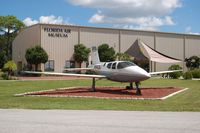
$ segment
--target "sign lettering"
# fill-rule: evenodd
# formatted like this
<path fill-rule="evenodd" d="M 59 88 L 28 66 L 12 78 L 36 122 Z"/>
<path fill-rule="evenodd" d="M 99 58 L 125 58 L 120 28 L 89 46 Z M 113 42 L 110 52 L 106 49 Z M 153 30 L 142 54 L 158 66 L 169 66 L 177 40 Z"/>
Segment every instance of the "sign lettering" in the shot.
<path fill-rule="evenodd" d="M 68 34 L 71 34 L 71 29 L 61 28 L 52 28 L 54 27 L 48 28 L 50 27 L 45 27 L 44 30 L 44 32 L 47 32 L 49 37 L 60 37 L 63 38 L 61 37 L 66 38 L 70 35 Z"/>

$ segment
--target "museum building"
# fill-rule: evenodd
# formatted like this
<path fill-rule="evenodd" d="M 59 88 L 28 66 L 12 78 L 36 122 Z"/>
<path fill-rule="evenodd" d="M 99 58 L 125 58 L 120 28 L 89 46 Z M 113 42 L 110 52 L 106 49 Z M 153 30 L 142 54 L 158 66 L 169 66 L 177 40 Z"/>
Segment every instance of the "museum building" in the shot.
<path fill-rule="evenodd" d="M 181 60 L 178 64 L 183 67 L 184 70 L 186 70 L 184 59 L 190 57 L 194 55 L 200 56 L 200 35 L 196 35 L 175 33 L 171 33 L 152 31 L 135 30 L 125 29 L 106 28 L 81 26 L 67 25 L 43 24 L 37 24 L 32 26 L 22 29 L 14 40 L 12 45 L 13 51 L 13 59 L 17 66 L 18 71 L 22 70 L 27 64 L 25 57 L 25 53 L 27 49 L 36 45 L 40 45 L 47 53 L 49 58 L 47 63 L 39 65 L 41 70 L 46 71 L 63 72 L 64 69 L 76 67 L 75 62 L 73 58 L 74 49 L 74 45 L 82 43 L 87 47 L 90 48 L 94 46 L 98 46 L 105 43 L 113 47 L 116 52 L 120 52 L 122 53 L 126 51 L 139 39 L 151 48 L 163 54 L 173 58 Z M 167 70 L 173 63 L 162 63 L 154 62 L 150 65 L 150 71 L 156 71 Z M 81 66 L 85 68 L 85 63 Z"/>

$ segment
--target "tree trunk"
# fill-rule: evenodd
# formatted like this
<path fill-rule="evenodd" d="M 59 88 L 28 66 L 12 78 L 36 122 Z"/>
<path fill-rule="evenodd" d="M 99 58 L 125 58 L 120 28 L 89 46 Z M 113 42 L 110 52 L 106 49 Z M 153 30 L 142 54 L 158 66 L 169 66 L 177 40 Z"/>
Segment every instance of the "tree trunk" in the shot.
<path fill-rule="evenodd" d="M 11 78 L 11 72 L 13 71 L 9 70 L 8 71 L 8 80 L 12 79 Z"/>
<path fill-rule="evenodd" d="M 39 70 L 38 69 L 38 64 L 35 64 L 35 71 Z"/>
<path fill-rule="evenodd" d="M 79 64 L 78 68 L 81 68 L 81 64 L 83 63 L 78 62 Z M 81 71 L 77 71 L 78 74 L 81 74 Z"/>
<path fill-rule="evenodd" d="M 7 35 L 7 51 L 6 49 L 7 60 L 11 60 L 12 58 L 12 52 L 11 51 L 12 49 L 10 41 L 10 29 L 8 27 L 8 31 L 6 37 Z"/>
<path fill-rule="evenodd" d="M 79 62 L 79 68 L 81 68 L 81 64 L 83 63 Z"/>

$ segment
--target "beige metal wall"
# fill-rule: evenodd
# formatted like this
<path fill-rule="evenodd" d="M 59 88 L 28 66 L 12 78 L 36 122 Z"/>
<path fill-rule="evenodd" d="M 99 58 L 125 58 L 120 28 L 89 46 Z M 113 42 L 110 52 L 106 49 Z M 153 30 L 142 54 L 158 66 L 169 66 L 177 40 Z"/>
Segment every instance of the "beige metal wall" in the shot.
<path fill-rule="evenodd" d="M 186 34 L 185 39 L 185 58 L 188 58 L 195 55 L 199 57 L 200 57 L 200 37 L 198 36 L 187 36 Z M 186 65 L 184 70 L 187 70 Z"/>
<path fill-rule="evenodd" d="M 73 60 L 74 46 L 75 44 L 82 43 L 87 47 L 90 48 L 93 46 L 97 46 L 106 43 L 113 47 L 117 52 L 124 52 L 134 43 L 136 39 L 140 39 L 148 45 L 153 48 L 160 52 L 169 56 L 183 60 L 187 57 L 194 55 L 200 56 L 200 36 L 169 33 L 154 32 L 146 31 L 126 30 L 122 29 L 100 28 L 93 27 L 73 26 L 60 25 L 44 24 L 39 24 L 23 29 L 13 42 L 13 58 L 16 63 L 19 61 L 26 63 L 25 58 L 25 53 L 26 49 L 33 46 L 37 44 L 41 44 L 41 45 L 47 52 L 49 56 L 49 60 L 54 60 L 55 65 L 54 68 L 55 72 L 62 72 L 65 66 L 65 60 Z M 70 29 L 72 33 L 67 33 L 68 37 L 52 37 L 47 34 L 49 33 L 44 31 L 44 28 L 53 28 Z M 163 70 L 167 70 L 171 64 L 164 64 L 156 63 L 156 66 L 152 66 L 152 70 L 158 71 Z M 179 64 L 183 67 L 183 62 Z M 44 65 L 42 65 L 42 70 L 44 70 Z"/>
<path fill-rule="evenodd" d="M 140 39 L 141 40 L 151 47 L 154 48 L 154 33 L 152 32 L 153 33 L 149 32 L 145 32 L 133 31 L 128 31 L 125 30 L 121 31 L 121 52 L 125 52 L 137 39 Z"/>
<path fill-rule="evenodd" d="M 119 50 L 119 31 L 117 30 L 104 29 L 94 28 L 80 28 L 80 43 L 82 43 L 88 47 L 89 48 L 91 48 L 93 46 L 98 46 L 104 43 L 107 43 L 108 44 L 115 49 L 116 52 L 120 51 Z"/>
<path fill-rule="evenodd" d="M 156 50 L 166 55 L 177 59 L 184 60 L 184 36 L 182 35 L 171 34 L 161 33 L 156 33 Z M 173 64 L 156 63 L 156 71 L 166 70 Z M 183 67 L 183 63 L 177 63 L 180 65 Z"/>
<path fill-rule="evenodd" d="M 68 60 L 72 60 L 74 51 L 74 45 L 77 44 L 78 44 L 78 28 L 76 27 L 65 26 L 57 25 L 42 25 L 41 30 L 41 44 L 44 49 L 45 49 L 48 54 L 49 58 L 49 60 L 54 60 L 55 65 L 54 66 L 54 71 L 59 72 L 63 72 L 65 65 L 65 61 Z M 45 33 L 44 28 L 55 28 L 70 29 L 71 31 L 71 33 L 67 33 L 68 37 L 52 37 L 48 36 L 48 32 L 46 32 Z"/>
<path fill-rule="evenodd" d="M 192 36 L 186 36 L 185 39 L 185 54 L 186 58 L 190 57 L 194 55 L 195 55 L 200 57 L 200 37 Z"/>
<path fill-rule="evenodd" d="M 34 46 L 35 45 L 40 44 L 40 25 L 36 25 L 26 28 L 22 29 L 18 35 L 14 40 L 12 45 L 13 53 L 12 58 L 17 65 L 19 63 L 17 62 L 22 62 L 22 65 L 26 64 L 25 53 L 27 49 Z"/>
<path fill-rule="evenodd" d="M 156 33 L 152 32 L 136 31 L 126 30 L 122 30 L 121 33 L 120 38 L 121 36 L 121 52 L 123 53 L 138 39 L 139 39 L 152 48 L 154 48 L 154 34 Z M 150 68 L 150 71 L 154 69 L 154 63 L 151 63 L 153 64 L 149 66 L 153 68 Z"/>

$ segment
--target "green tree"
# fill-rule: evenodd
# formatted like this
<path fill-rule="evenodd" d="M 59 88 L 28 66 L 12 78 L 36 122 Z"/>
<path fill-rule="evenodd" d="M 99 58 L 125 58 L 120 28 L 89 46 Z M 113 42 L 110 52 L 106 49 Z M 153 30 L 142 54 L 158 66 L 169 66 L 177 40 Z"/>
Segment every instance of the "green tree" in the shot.
<path fill-rule="evenodd" d="M 131 56 L 125 53 L 117 53 L 116 56 L 119 61 L 132 61 Z"/>
<path fill-rule="evenodd" d="M 182 71 L 177 72 L 169 73 L 169 77 L 174 79 L 178 79 L 181 75 L 182 77 L 183 72 L 182 74 Z M 171 65 L 169 68 L 169 70 L 181 70 L 182 68 L 182 67 L 176 64 L 175 65 Z"/>
<path fill-rule="evenodd" d="M 3 35 L 0 35 L 0 69 L 4 67 L 3 66 L 6 62 L 6 56 L 5 43 L 5 39 Z"/>
<path fill-rule="evenodd" d="M 11 76 L 12 72 L 16 70 L 17 68 L 16 64 L 11 60 L 9 61 L 5 64 L 4 63 L 3 71 L 9 72 L 8 73 L 8 79 L 11 79 Z"/>
<path fill-rule="evenodd" d="M 194 78 L 193 77 L 192 73 L 190 72 L 192 71 L 188 71 L 183 74 L 183 78 L 187 80 L 190 79 Z"/>
<path fill-rule="evenodd" d="M 197 68 L 199 68 L 200 64 L 200 58 L 197 56 L 191 56 L 190 58 L 186 58 L 185 60 L 186 64 L 186 67 L 190 70 Z"/>
<path fill-rule="evenodd" d="M 3 50 L 1 50 L 0 53 L 0 68 L 2 68 L 6 61 L 6 52 Z"/>
<path fill-rule="evenodd" d="M 26 52 L 25 57 L 27 62 L 32 65 L 33 63 L 35 66 L 35 71 L 39 70 L 38 69 L 38 65 L 42 63 L 46 63 L 48 60 L 48 56 L 46 52 L 41 46 L 38 45 L 32 48 L 27 49 Z"/>
<path fill-rule="evenodd" d="M 6 47 L 5 51 L 6 53 L 7 60 L 10 60 L 12 57 L 12 42 L 16 36 L 18 31 L 23 27 L 24 27 L 24 24 L 14 16 L 0 16 L 0 33 L 5 39 L 4 44 Z"/>
<path fill-rule="evenodd" d="M 79 63 L 79 67 L 81 67 L 82 62 L 87 61 L 88 61 L 89 53 L 90 53 L 90 49 L 85 47 L 84 44 L 76 44 L 74 47 L 74 60 Z"/>
<path fill-rule="evenodd" d="M 116 58 L 115 51 L 113 47 L 109 47 L 109 45 L 107 44 L 103 44 L 99 46 L 98 49 L 98 50 L 100 61 L 104 62 L 109 61 L 114 61 Z"/>

